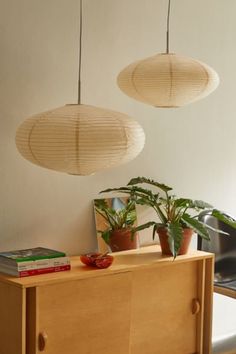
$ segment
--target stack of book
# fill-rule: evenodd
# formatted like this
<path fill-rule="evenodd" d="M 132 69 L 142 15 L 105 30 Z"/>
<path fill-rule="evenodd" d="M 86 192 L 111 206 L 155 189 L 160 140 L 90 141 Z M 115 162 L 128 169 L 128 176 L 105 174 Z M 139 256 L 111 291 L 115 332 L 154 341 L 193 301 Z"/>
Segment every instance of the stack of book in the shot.
<path fill-rule="evenodd" d="M 50 249 L 39 247 L 36 248 L 21 250 L 12 251 L 0 253 L 0 272 L 1 272 L 18 277 L 23 277 L 42 274 L 70 270 L 70 260 L 63 251 L 61 252 Z"/>

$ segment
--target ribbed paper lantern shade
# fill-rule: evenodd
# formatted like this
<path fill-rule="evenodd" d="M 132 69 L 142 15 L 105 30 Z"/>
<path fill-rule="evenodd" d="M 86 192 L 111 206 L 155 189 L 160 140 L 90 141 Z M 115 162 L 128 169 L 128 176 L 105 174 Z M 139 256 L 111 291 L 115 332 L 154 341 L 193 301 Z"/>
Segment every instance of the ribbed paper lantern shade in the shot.
<path fill-rule="evenodd" d="M 216 89 L 219 83 L 219 78 L 217 73 L 207 65 L 199 61 L 186 57 L 174 54 L 157 54 L 157 55 L 135 62 L 124 69 L 118 76 L 118 84 L 121 90 L 129 96 L 137 100 L 157 107 L 170 108 L 183 106 L 203 98 Z"/>
<path fill-rule="evenodd" d="M 95 107 L 86 105 L 67 105 L 60 108 L 36 115 L 24 121 L 18 129 L 16 136 L 16 144 L 19 151 L 26 159 L 39 166 L 58 171 L 78 175 L 89 175 L 95 172 L 117 165 L 125 163 L 133 159 L 140 153 L 144 146 L 145 140 L 145 136 L 142 127 L 134 120 L 124 114 L 105 109 Z"/>

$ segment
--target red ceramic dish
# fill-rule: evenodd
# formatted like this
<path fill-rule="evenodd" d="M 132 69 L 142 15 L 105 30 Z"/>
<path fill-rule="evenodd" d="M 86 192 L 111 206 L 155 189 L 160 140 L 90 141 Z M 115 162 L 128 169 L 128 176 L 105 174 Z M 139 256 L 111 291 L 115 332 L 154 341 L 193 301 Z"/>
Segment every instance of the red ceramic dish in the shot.
<path fill-rule="evenodd" d="M 101 257 L 97 257 L 95 260 L 95 263 L 97 268 L 107 268 L 111 265 L 113 261 L 113 257 L 109 255 L 105 255 Z"/>
<path fill-rule="evenodd" d="M 89 266 L 100 268 L 100 269 L 107 268 L 112 264 L 114 257 L 106 254 L 96 253 L 90 253 L 92 254 L 81 255 L 80 258 L 81 262 L 86 265 Z"/>
<path fill-rule="evenodd" d="M 81 254 L 80 259 L 82 263 L 88 266 L 94 266 L 94 267 L 96 266 L 95 261 L 96 258 L 102 255 L 99 253 L 90 253 L 92 254 L 88 254 L 82 255 Z"/>

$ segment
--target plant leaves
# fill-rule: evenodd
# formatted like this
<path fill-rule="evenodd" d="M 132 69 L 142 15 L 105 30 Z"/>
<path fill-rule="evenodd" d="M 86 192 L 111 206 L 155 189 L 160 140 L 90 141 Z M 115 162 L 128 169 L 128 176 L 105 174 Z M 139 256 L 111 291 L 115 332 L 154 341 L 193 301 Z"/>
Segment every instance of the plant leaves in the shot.
<path fill-rule="evenodd" d="M 159 227 L 165 227 L 165 224 L 161 223 L 156 223 L 153 228 L 152 238 L 154 242 L 154 240 L 156 235 L 156 231 L 157 231 Z"/>
<path fill-rule="evenodd" d="M 105 190 L 99 193 L 117 191 L 120 191 L 118 192 L 129 194 L 131 199 L 132 200 L 137 204 L 143 205 L 147 205 L 153 208 L 156 212 L 158 216 L 163 223 L 167 222 L 167 219 L 162 210 L 160 207 L 161 205 L 159 195 L 154 193 L 150 190 L 137 186 L 128 186 L 130 187 L 110 188 Z M 161 185 L 163 190 L 164 187 L 168 188 L 170 188 L 163 185 Z M 149 179 L 145 179 L 146 182 Z M 152 182 L 156 184 L 158 183 L 154 182 Z"/>
<path fill-rule="evenodd" d="M 133 228 L 133 230 L 135 230 L 134 232 L 140 231 L 150 227 L 151 226 L 156 224 L 156 222 L 152 221 L 150 222 L 148 222 L 146 223 Z"/>
<path fill-rule="evenodd" d="M 174 201 L 174 205 L 177 207 L 181 207 L 185 208 L 185 207 L 189 206 L 192 201 L 191 199 L 183 198 L 179 198 Z"/>
<path fill-rule="evenodd" d="M 149 197 L 153 200 L 156 200 L 158 198 L 159 194 L 154 194 L 151 190 L 137 186 L 132 186 L 131 189 L 131 193 L 132 193 L 136 194 L 137 192 L 145 195 Z"/>
<path fill-rule="evenodd" d="M 116 191 L 120 191 L 121 193 L 125 193 L 129 194 L 130 193 L 132 188 L 130 187 L 119 187 L 117 188 L 109 188 L 99 192 L 100 193 L 106 193 Z"/>
<path fill-rule="evenodd" d="M 101 209 L 109 208 L 108 207 L 108 205 L 106 200 L 104 199 L 95 199 L 94 202 L 95 207 Z"/>
<path fill-rule="evenodd" d="M 130 187 L 126 187 L 110 188 L 102 191 L 99 193 L 105 193 L 117 191 L 118 192 L 128 194 L 132 197 L 136 196 L 137 197 L 141 197 L 145 196 L 151 198 L 149 199 L 155 200 L 158 198 L 159 194 L 155 194 L 150 190 L 137 186 L 134 186 Z"/>
<path fill-rule="evenodd" d="M 129 181 L 128 185 L 134 185 L 142 183 L 146 183 L 147 184 L 152 185 L 164 191 L 164 192 L 168 192 L 168 191 L 172 190 L 172 188 L 163 184 L 154 181 L 154 180 L 146 178 L 147 177 L 135 177 L 137 178 L 133 178 Z"/>
<path fill-rule="evenodd" d="M 152 236 L 153 242 L 154 240 L 156 235 L 157 225 L 156 223 L 153 228 Z"/>
<path fill-rule="evenodd" d="M 226 235 L 228 235 L 230 234 L 226 232 L 219 229 L 217 229 L 211 226 L 206 223 L 200 221 L 201 225 L 202 224 L 208 229 L 212 230 L 214 232 Z"/>
<path fill-rule="evenodd" d="M 236 220 L 222 212 L 216 209 L 213 209 L 212 213 L 210 214 L 213 216 L 218 219 L 218 220 L 223 222 L 228 225 L 234 228 L 236 228 Z"/>
<path fill-rule="evenodd" d="M 174 203 L 176 207 L 181 207 L 185 208 L 187 207 L 193 209 L 201 209 L 212 208 L 212 206 L 208 203 L 201 200 L 194 200 L 187 198 L 177 198 Z"/>
<path fill-rule="evenodd" d="M 134 223 L 137 219 L 137 215 L 136 210 L 132 210 L 134 211 L 129 211 L 125 216 L 125 224 L 128 225 L 133 225 Z"/>
<path fill-rule="evenodd" d="M 105 243 L 109 245 L 111 230 L 110 229 L 108 230 L 106 230 L 102 232 L 101 236 L 105 242 Z"/>
<path fill-rule="evenodd" d="M 182 227 L 179 222 L 172 222 L 174 223 L 169 223 L 167 228 L 168 240 L 169 246 L 173 256 L 174 256 L 175 259 L 178 254 L 183 236 L 183 231 Z"/>
<path fill-rule="evenodd" d="M 120 209 L 116 210 L 110 207 L 109 208 L 107 201 L 103 199 L 96 199 L 94 202 L 96 210 L 96 212 L 102 216 L 113 230 L 116 229 L 120 229 L 129 226 L 133 225 L 136 219 L 136 213 L 135 204 L 134 200 L 128 200 L 127 204 L 123 204 L 125 205 Z"/>
<path fill-rule="evenodd" d="M 211 205 L 208 203 L 201 200 L 192 200 L 190 204 L 190 208 L 196 209 L 194 208 L 202 209 L 213 208 L 212 205 Z"/>
<path fill-rule="evenodd" d="M 208 240 L 209 242 L 210 238 L 209 233 L 206 227 L 199 221 L 194 218 L 192 218 L 189 214 L 185 213 L 186 214 L 182 215 L 181 219 L 186 225 L 192 229 L 204 239 Z"/>

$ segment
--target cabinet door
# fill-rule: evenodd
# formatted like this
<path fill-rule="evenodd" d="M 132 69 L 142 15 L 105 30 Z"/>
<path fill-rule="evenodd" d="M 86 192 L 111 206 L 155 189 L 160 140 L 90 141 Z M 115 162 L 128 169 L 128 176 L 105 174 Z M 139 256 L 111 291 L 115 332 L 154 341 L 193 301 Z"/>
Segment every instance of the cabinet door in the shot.
<path fill-rule="evenodd" d="M 38 288 L 36 293 L 37 313 L 37 326 L 36 337 L 43 334 L 47 336 L 44 349 L 39 351 L 38 343 L 36 343 L 36 353 L 57 354 L 128 354 L 129 350 L 131 286 L 131 276 L 128 272 L 126 273 L 102 276 L 81 280 L 71 281 L 59 284 L 45 286 Z"/>
<path fill-rule="evenodd" d="M 199 271 L 199 264 L 196 262 L 174 263 L 164 266 L 155 266 L 150 269 L 141 270 L 133 273 L 133 291 L 132 314 L 131 337 L 131 354 L 187 354 L 200 353 L 198 341 L 197 328 L 200 322 L 198 317 L 202 312 L 199 308 L 193 309 L 193 301 L 198 298 L 199 292 L 198 285 L 201 286 L 202 282 L 198 280 L 201 275 Z M 193 314 L 194 311 L 200 313 Z"/>
<path fill-rule="evenodd" d="M 0 354 L 25 354 L 25 294 L 25 290 L 15 286 L 8 284 L 4 283 L 0 283 Z"/>

